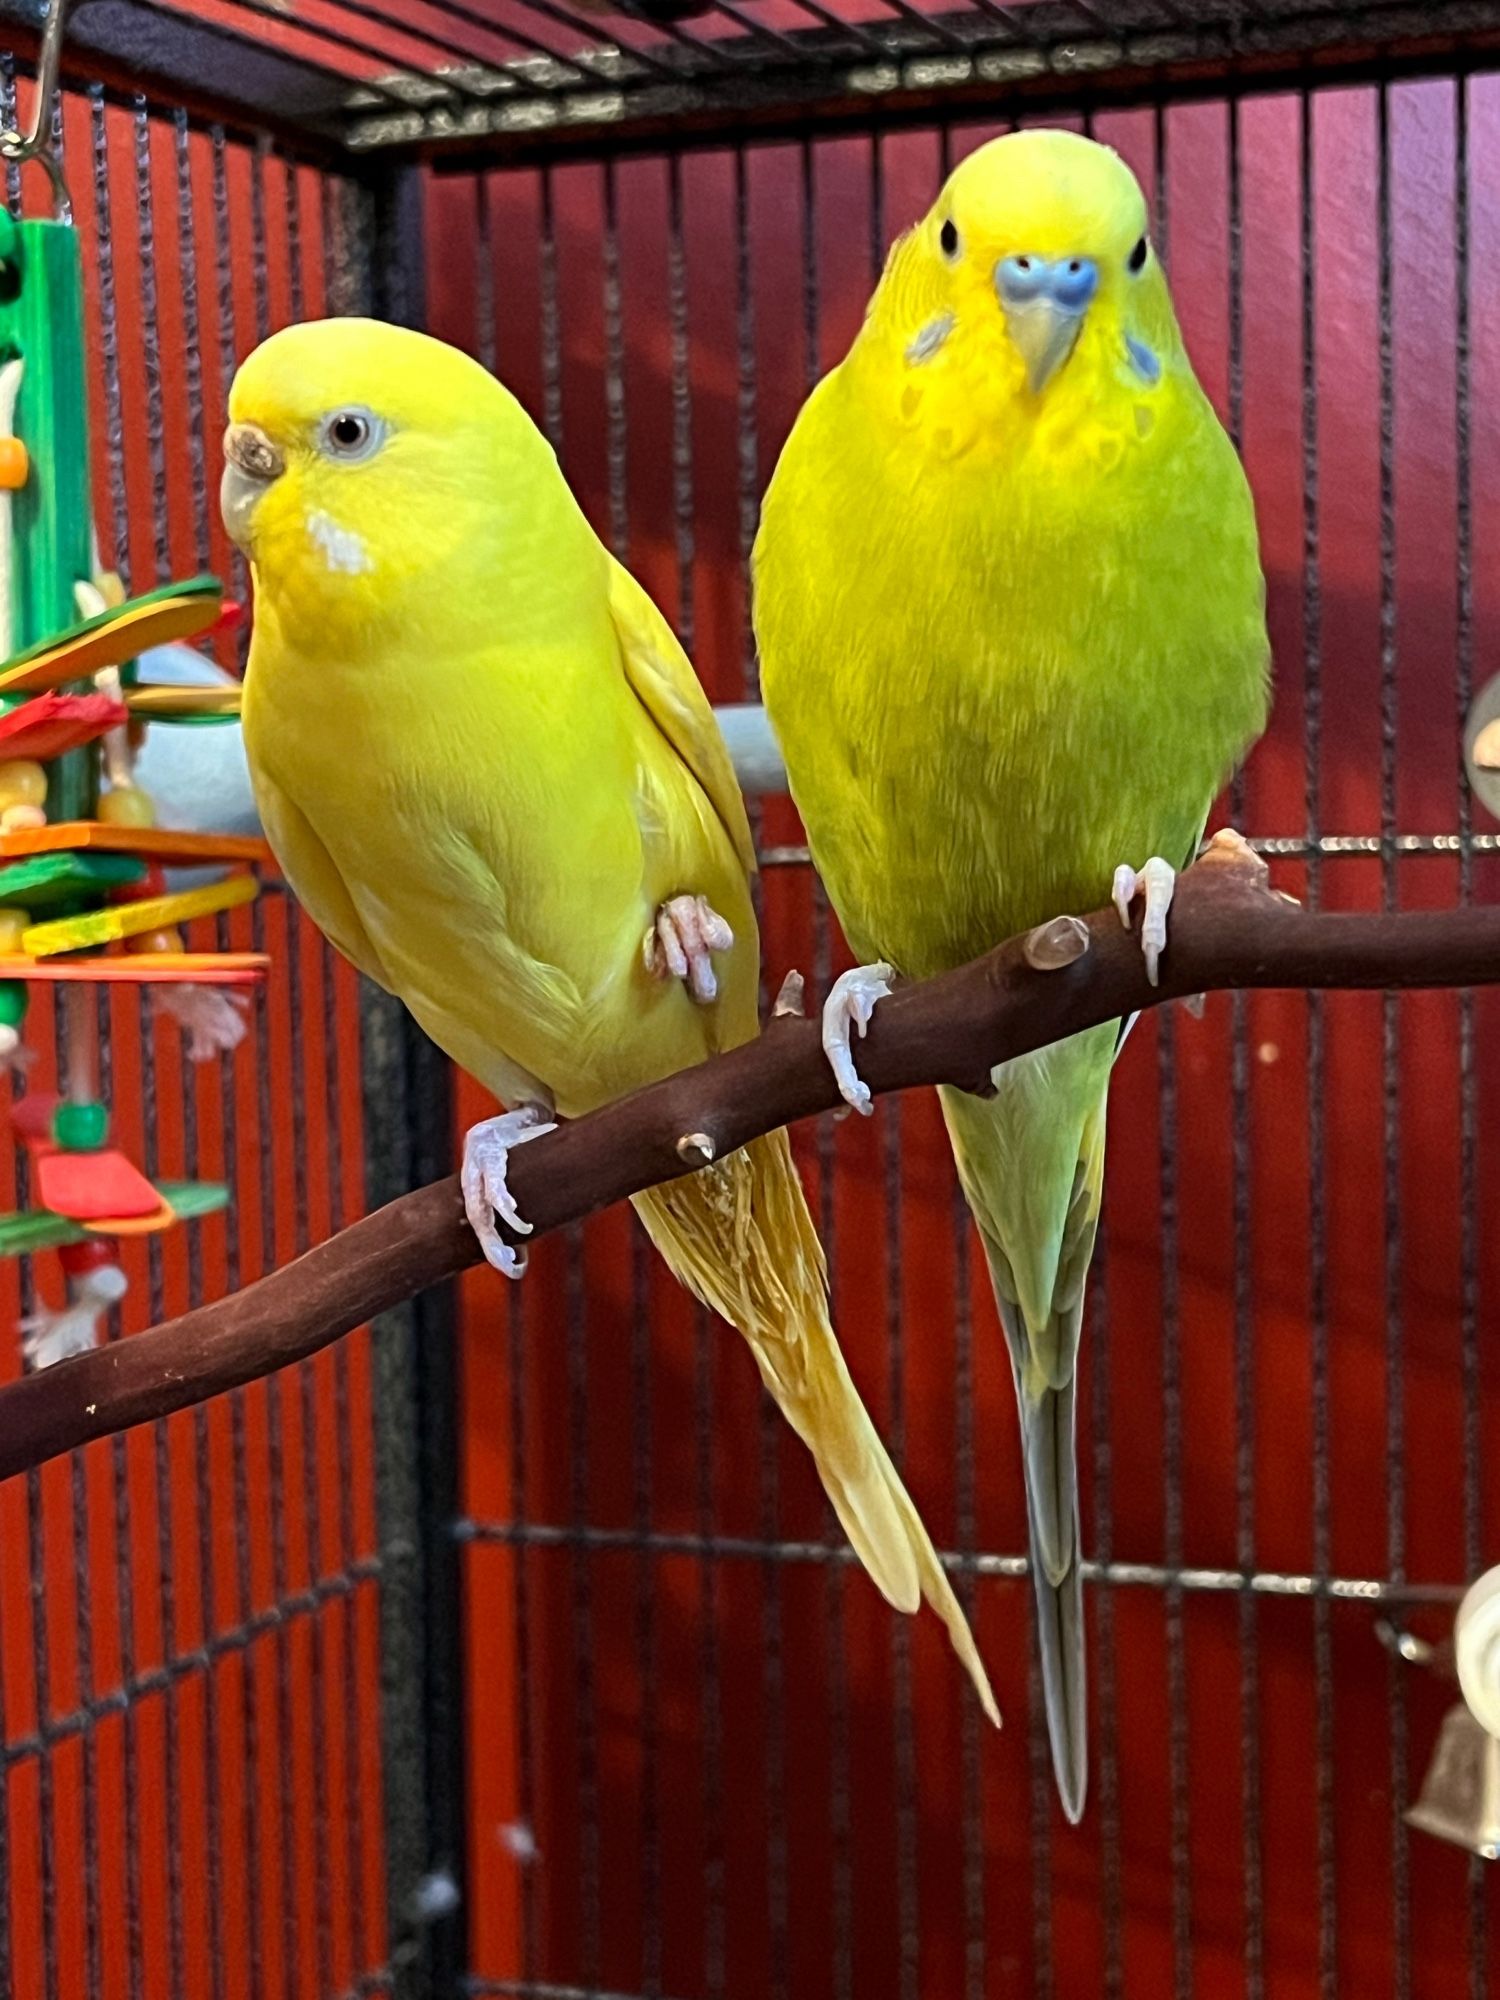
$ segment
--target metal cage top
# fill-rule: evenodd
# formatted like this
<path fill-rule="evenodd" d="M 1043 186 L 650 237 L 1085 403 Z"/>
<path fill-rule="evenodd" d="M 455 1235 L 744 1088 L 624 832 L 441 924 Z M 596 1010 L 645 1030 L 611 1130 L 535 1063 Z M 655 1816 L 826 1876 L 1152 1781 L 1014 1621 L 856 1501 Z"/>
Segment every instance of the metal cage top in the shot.
<path fill-rule="evenodd" d="M 76 0 L 69 28 L 69 58 L 119 88 L 163 95 L 212 115 L 280 132 L 322 152 L 370 157 L 419 155 L 450 167 L 699 139 L 785 135 L 818 124 L 924 119 L 1011 104 L 1018 110 L 1351 79 L 1500 62 L 1500 0 L 1404 0 L 1404 4 L 1349 4 L 1349 0 Z M 45 0 L 0 0 L 0 24 L 35 30 Z"/>

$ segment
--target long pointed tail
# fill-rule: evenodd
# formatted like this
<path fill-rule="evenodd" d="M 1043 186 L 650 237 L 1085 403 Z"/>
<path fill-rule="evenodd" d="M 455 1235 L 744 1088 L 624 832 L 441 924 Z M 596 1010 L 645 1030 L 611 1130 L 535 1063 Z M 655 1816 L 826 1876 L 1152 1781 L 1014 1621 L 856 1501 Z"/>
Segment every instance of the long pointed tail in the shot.
<path fill-rule="evenodd" d="M 825 1264 L 785 1133 L 777 1132 L 695 1174 L 632 1198 L 638 1215 L 670 1268 L 694 1295 L 745 1334 L 767 1389 L 812 1454 L 836 1514 L 859 1558 L 889 1603 L 913 1613 L 925 1598 L 942 1620 L 992 1722 L 1001 1718 L 965 1616 L 925 1528 L 850 1379 L 829 1319 Z"/>
<path fill-rule="evenodd" d="M 1054 1771 L 1063 1809 L 1071 1824 L 1082 1817 L 1087 1787 L 1086 1663 L 1075 1439 L 1075 1376 L 1058 1389 L 1042 1383 L 1033 1391 L 1016 1368 L 1016 1391 L 1021 1423 L 1032 1572 L 1045 1705 Z"/>
<path fill-rule="evenodd" d="M 1097 1224 L 1102 1177 L 1106 1090 L 1117 1033 L 1111 1023 L 997 1070 L 991 1101 L 944 1090 L 942 1099 L 965 1192 L 978 1222 L 1012 1367 L 1023 1447 L 1032 1576 L 1048 1731 L 1060 1801 L 1070 1822 L 1081 1819 L 1087 1790 L 1086 1664 L 1076 1450 L 1076 1372 L 1087 1275 Z"/>

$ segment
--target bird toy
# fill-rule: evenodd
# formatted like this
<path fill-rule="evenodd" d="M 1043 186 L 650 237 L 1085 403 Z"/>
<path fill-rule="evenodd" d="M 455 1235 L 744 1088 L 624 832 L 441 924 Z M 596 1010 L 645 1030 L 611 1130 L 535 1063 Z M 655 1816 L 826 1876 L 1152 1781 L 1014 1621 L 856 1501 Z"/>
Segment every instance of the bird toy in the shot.
<path fill-rule="evenodd" d="M 135 660 L 148 647 L 200 638 L 238 617 L 216 577 L 201 575 L 132 597 L 101 564 L 92 527 L 81 255 L 60 163 L 46 142 L 60 54 L 62 8 L 48 18 L 31 131 L 0 133 L 0 157 L 43 164 L 53 184 L 53 217 L 19 220 L 0 210 L 0 1061 L 28 1084 L 9 1112 L 10 1130 L 30 1165 L 31 1205 L 0 1217 L 0 1256 L 56 1250 L 68 1298 L 62 1310 L 39 1309 L 22 1322 L 23 1354 L 40 1368 L 96 1342 L 103 1314 L 125 1294 L 117 1240 L 158 1231 L 228 1203 L 222 1183 L 152 1181 L 111 1138 L 109 1111 L 99 1092 L 97 988 L 105 981 L 149 987 L 161 1009 L 181 1025 L 195 1061 L 234 1047 L 244 1035 L 244 991 L 265 977 L 263 954 L 188 951 L 181 927 L 192 919 L 247 904 L 259 891 L 255 866 L 269 856 L 259 839 L 163 829 L 133 771 L 146 722 L 209 723 L 234 712 L 219 686 L 155 688 L 141 684 Z M 22 1030 L 35 986 L 61 985 L 66 1065 L 60 1090 L 36 1089 Z M 173 864 L 214 865 L 218 878 L 173 891 L 162 871 Z"/>

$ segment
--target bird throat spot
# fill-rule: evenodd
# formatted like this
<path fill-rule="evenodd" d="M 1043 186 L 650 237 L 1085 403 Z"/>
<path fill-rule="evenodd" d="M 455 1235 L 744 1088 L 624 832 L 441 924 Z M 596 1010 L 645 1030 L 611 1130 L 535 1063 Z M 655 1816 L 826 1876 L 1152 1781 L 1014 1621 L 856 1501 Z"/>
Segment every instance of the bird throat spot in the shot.
<path fill-rule="evenodd" d="M 322 553 L 325 565 L 330 572 L 349 575 L 367 574 L 373 571 L 374 564 L 363 540 L 356 532 L 337 523 L 325 512 L 318 510 L 307 516 L 307 530 L 310 538 Z"/>

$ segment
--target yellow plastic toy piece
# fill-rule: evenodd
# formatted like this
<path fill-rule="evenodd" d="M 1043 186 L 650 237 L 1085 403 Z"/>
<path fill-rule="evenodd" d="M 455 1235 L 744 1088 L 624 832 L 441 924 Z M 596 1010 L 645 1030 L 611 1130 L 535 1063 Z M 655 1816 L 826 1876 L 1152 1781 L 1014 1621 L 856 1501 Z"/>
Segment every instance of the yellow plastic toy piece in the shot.
<path fill-rule="evenodd" d="M 95 947 L 188 921 L 196 917 L 232 908 L 254 900 L 260 888 L 254 875 L 244 874 L 182 892 L 132 903 L 114 905 L 106 909 L 34 925 L 22 935 L 22 952 L 37 958 Z"/>
<path fill-rule="evenodd" d="M 46 648 L 21 664 L 0 673 L 0 692 L 17 693 L 57 688 L 92 676 L 102 668 L 121 665 L 151 647 L 200 634 L 218 619 L 220 602 L 196 594 L 139 604 L 122 610 L 91 630 Z"/>
<path fill-rule="evenodd" d="M 146 683 L 127 689 L 123 697 L 132 715 L 161 719 L 184 716 L 238 716 L 241 710 L 243 691 L 240 685 L 218 684 L 193 684 L 181 685 Z"/>

